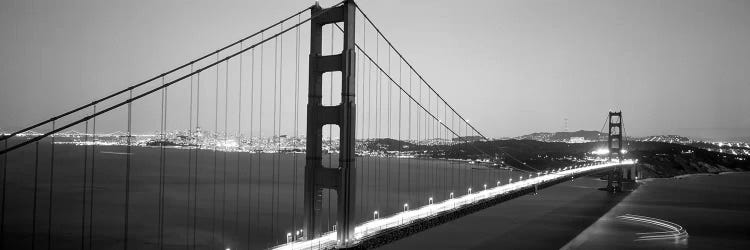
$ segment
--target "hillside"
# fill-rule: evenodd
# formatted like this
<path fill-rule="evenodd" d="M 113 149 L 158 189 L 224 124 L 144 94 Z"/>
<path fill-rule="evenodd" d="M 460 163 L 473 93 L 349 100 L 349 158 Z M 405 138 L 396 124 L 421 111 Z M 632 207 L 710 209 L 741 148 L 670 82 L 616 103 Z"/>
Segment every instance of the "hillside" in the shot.
<path fill-rule="evenodd" d="M 421 157 L 474 160 L 491 158 L 494 162 L 527 170 L 540 169 L 546 169 L 583 163 L 595 156 L 592 152 L 606 147 L 605 142 L 573 143 L 553 142 L 545 142 L 534 140 L 502 140 L 465 143 L 450 145 L 418 145 L 391 139 L 384 139 L 368 144 L 368 149 L 396 151 Z M 659 142 L 628 142 L 625 147 L 628 151 L 625 157 L 636 159 L 646 177 L 666 177 L 697 173 L 714 173 L 730 171 L 750 171 L 750 157 L 745 157 L 710 151 L 691 145 L 678 144 Z"/>

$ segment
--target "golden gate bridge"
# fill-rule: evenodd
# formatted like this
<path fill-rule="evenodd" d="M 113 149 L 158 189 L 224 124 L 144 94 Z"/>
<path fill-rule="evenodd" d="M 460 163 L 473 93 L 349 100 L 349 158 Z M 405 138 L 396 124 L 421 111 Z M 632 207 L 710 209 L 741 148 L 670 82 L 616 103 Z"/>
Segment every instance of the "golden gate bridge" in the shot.
<path fill-rule="evenodd" d="M 2 218 L 0 222 L 0 246 L 18 249 L 56 248 L 111 249 L 247 249 L 268 248 L 303 249 L 375 247 L 481 209 L 592 172 L 610 171 L 609 190 L 621 189 L 623 176 L 633 179 L 632 161 L 622 158 L 621 112 L 609 112 L 609 149 L 617 158 L 550 169 L 534 168 L 499 149 L 501 156 L 488 153 L 489 140 L 435 90 L 354 1 L 346 0 L 325 9 L 315 3 L 259 31 L 156 76 L 20 130 L 2 135 Z M 65 143 L 66 137 L 76 137 L 76 144 Z"/>

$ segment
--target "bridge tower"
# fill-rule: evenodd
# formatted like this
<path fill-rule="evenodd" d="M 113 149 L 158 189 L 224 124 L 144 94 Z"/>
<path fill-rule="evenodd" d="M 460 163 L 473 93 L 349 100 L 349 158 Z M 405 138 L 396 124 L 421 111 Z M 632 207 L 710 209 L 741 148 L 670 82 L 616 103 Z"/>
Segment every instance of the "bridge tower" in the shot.
<path fill-rule="evenodd" d="M 356 172 L 355 159 L 355 119 L 356 115 L 355 96 L 355 3 L 351 0 L 347 0 L 341 6 L 323 9 L 316 3 L 311 9 L 311 34 L 309 64 L 309 88 L 307 110 L 307 130 L 304 196 L 304 234 L 307 239 L 321 236 L 321 224 L 317 220 L 321 214 L 323 195 L 323 189 L 330 189 L 335 191 L 337 196 L 336 217 L 337 237 L 340 246 L 346 245 L 354 233 Z M 338 167 L 322 165 L 322 130 L 324 125 L 337 125 L 340 129 L 340 151 Z M 322 77 L 325 72 L 341 72 L 341 103 L 334 106 L 322 106 Z M 322 55 L 322 28 L 326 25 L 333 25 L 339 22 L 343 27 L 343 50 L 340 54 L 328 55 Z"/>
<path fill-rule="evenodd" d="M 610 111 L 608 117 L 609 131 L 608 138 L 609 160 L 613 159 L 616 153 L 618 162 L 621 162 L 623 158 L 622 137 L 622 111 L 614 112 Z M 607 190 L 614 192 L 622 190 L 622 170 L 620 166 L 613 168 L 608 177 Z"/>

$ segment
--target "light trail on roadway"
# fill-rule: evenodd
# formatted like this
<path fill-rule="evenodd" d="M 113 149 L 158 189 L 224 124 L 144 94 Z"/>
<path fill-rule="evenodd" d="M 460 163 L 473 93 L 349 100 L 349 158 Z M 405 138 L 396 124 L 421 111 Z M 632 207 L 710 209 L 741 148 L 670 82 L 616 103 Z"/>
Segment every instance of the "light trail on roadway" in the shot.
<path fill-rule="evenodd" d="M 635 161 L 628 159 L 621 162 L 613 161 L 604 162 L 600 164 L 588 166 L 573 166 L 542 172 L 532 175 L 528 178 L 522 178 L 514 182 L 510 180 L 505 184 L 492 187 L 486 185 L 480 190 L 473 190 L 467 187 L 464 195 L 416 208 L 411 209 L 409 204 L 404 204 L 404 211 L 388 216 L 367 221 L 355 227 L 354 238 L 355 243 L 369 237 L 374 236 L 384 230 L 408 225 L 414 221 L 443 214 L 487 200 L 546 183 L 572 177 L 584 173 L 621 165 L 634 165 Z M 338 243 L 336 237 L 336 230 L 325 233 L 316 239 L 291 241 L 273 248 L 274 249 L 327 249 L 335 247 Z M 291 239 L 291 232 L 286 235 Z"/>

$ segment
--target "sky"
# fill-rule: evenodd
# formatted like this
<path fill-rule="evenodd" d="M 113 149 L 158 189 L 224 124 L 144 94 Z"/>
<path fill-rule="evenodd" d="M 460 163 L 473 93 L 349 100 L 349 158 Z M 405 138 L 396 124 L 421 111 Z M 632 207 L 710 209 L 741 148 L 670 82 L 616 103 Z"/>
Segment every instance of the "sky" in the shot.
<path fill-rule="evenodd" d="M 395 1 L 391 0 L 362 0 L 357 3 L 435 89 L 482 132 L 491 137 L 517 136 L 534 132 L 556 131 L 569 130 L 599 130 L 609 110 L 622 110 L 627 134 L 635 136 L 674 134 L 701 138 L 750 137 L 750 1 L 734 0 L 632 0 L 533 1 L 477 0 L 467 2 L 432 0 Z M 48 118 L 158 74 L 254 32 L 313 3 L 309 1 L 200 1 L 178 0 L 149 1 L 53 0 L 1 0 L 0 5 L 0 130 L 13 130 Z M 335 1 L 320 1 L 321 6 L 331 6 Z"/>

